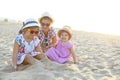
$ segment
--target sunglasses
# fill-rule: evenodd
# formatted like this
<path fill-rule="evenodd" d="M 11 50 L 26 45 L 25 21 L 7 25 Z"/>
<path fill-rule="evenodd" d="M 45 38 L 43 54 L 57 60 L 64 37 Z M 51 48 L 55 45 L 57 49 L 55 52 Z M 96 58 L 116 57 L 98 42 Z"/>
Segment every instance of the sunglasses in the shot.
<path fill-rule="evenodd" d="M 34 34 L 38 34 L 40 32 L 38 31 L 31 30 L 30 33 L 32 34 L 36 33 Z"/>
<path fill-rule="evenodd" d="M 48 23 L 41 23 L 41 26 L 50 26 L 50 24 Z"/>

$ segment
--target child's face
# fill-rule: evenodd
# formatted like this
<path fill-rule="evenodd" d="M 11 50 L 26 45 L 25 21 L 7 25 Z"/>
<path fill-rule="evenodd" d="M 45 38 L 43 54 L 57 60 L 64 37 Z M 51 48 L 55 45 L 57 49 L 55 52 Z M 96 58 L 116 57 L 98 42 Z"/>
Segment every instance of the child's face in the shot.
<path fill-rule="evenodd" d="M 69 39 L 69 34 L 68 33 L 64 31 L 64 32 L 61 33 L 60 37 L 63 42 L 67 42 Z"/>
<path fill-rule="evenodd" d="M 39 29 L 37 28 L 29 28 L 28 30 L 27 28 L 26 35 L 30 37 L 28 38 L 33 38 L 33 37 L 38 35 L 39 31 Z"/>
<path fill-rule="evenodd" d="M 48 19 L 43 19 L 41 22 L 41 26 L 43 31 L 48 32 L 51 27 L 51 21 Z"/>

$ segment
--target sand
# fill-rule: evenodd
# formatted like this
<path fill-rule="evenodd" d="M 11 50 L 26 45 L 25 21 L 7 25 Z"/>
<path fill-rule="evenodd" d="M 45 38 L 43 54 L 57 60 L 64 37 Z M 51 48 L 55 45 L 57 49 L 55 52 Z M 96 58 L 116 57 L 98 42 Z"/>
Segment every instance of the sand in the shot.
<path fill-rule="evenodd" d="M 97 33 L 93 32 L 77 31 L 73 31 L 73 37 L 72 41 L 75 45 L 75 51 L 77 56 L 79 60 L 79 64 L 73 64 L 72 60 L 71 59 L 68 63 L 62 64 L 57 63 L 49 60 L 45 57 L 41 60 L 35 60 L 34 58 L 34 65 L 21 65 L 18 67 L 18 71 L 14 72 L 12 70 L 11 61 L 13 42 L 14 38 L 17 34 L 19 29 L 20 29 L 21 25 L 13 24 L 1 24 L 0 27 L 0 70 L 0 80 L 120 80 L 120 35 L 110 35 Z"/>

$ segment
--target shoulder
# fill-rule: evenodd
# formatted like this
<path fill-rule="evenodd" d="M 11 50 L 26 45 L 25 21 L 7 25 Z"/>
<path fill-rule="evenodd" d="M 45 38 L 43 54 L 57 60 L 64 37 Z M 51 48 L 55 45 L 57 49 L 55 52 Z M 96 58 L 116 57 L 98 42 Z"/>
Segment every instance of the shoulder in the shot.
<path fill-rule="evenodd" d="M 56 30 L 55 27 L 51 27 L 51 30 Z"/>
<path fill-rule="evenodd" d="M 74 46 L 74 45 L 71 41 L 69 42 L 68 43 L 68 47 L 70 48 Z"/>
<path fill-rule="evenodd" d="M 58 38 L 57 43 L 61 43 L 61 40 L 59 39 Z"/>
<path fill-rule="evenodd" d="M 20 45 L 22 43 L 23 39 L 23 35 L 21 34 L 20 34 L 15 37 L 15 41 Z"/>
<path fill-rule="evenodd" d="M 22 36 L 24 35 L 20 34 L 16 36 L 15 39 L 16 40 L 22 39 Z"/>
<path fill-rule="evenodd" d="M 22 37 L 24 35 L 21 34 L 19 34 L 15 37 L 17 38 L 18 37 Z"/>
<path fill-rule="evenodd" d="M 51 28 L 48 33 L 48 34 L 52 39 L 55 35 L 56 37 L 57 32 L 56 34 L 56 29 L 52 27 Z"/>
<path fill-rule="evenodd" d="M 56 29 L 53 27 L 51 27 L 50 32 L 57 34 L 56 33 Z"/>

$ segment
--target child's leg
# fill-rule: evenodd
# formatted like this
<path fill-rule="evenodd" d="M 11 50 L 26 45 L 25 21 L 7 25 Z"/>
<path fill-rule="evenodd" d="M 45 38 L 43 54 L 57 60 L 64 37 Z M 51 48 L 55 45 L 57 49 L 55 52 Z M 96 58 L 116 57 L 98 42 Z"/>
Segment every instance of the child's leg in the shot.
<path fill-rule="evenodd" d="M 33 63 L 31 59 L 32 57 L 28 55 L 27 54 L 23 62 L 23 64 L 27 65 L 25 64 L 31 64 L 32 66 Z"/>
<path fill-rule="evenodd" d="M 44 55 L 43 54 L 39 54 L 33 57 L 37 59 L 40 60 Z"/>
<path fill-rule="evenodd" d="M 54 49 L 51 49 L 45 53 L 48 58 L 53 61 L 58 61 L 59 57 L 57 53 L 57 52 L 54 51 Z"/>

